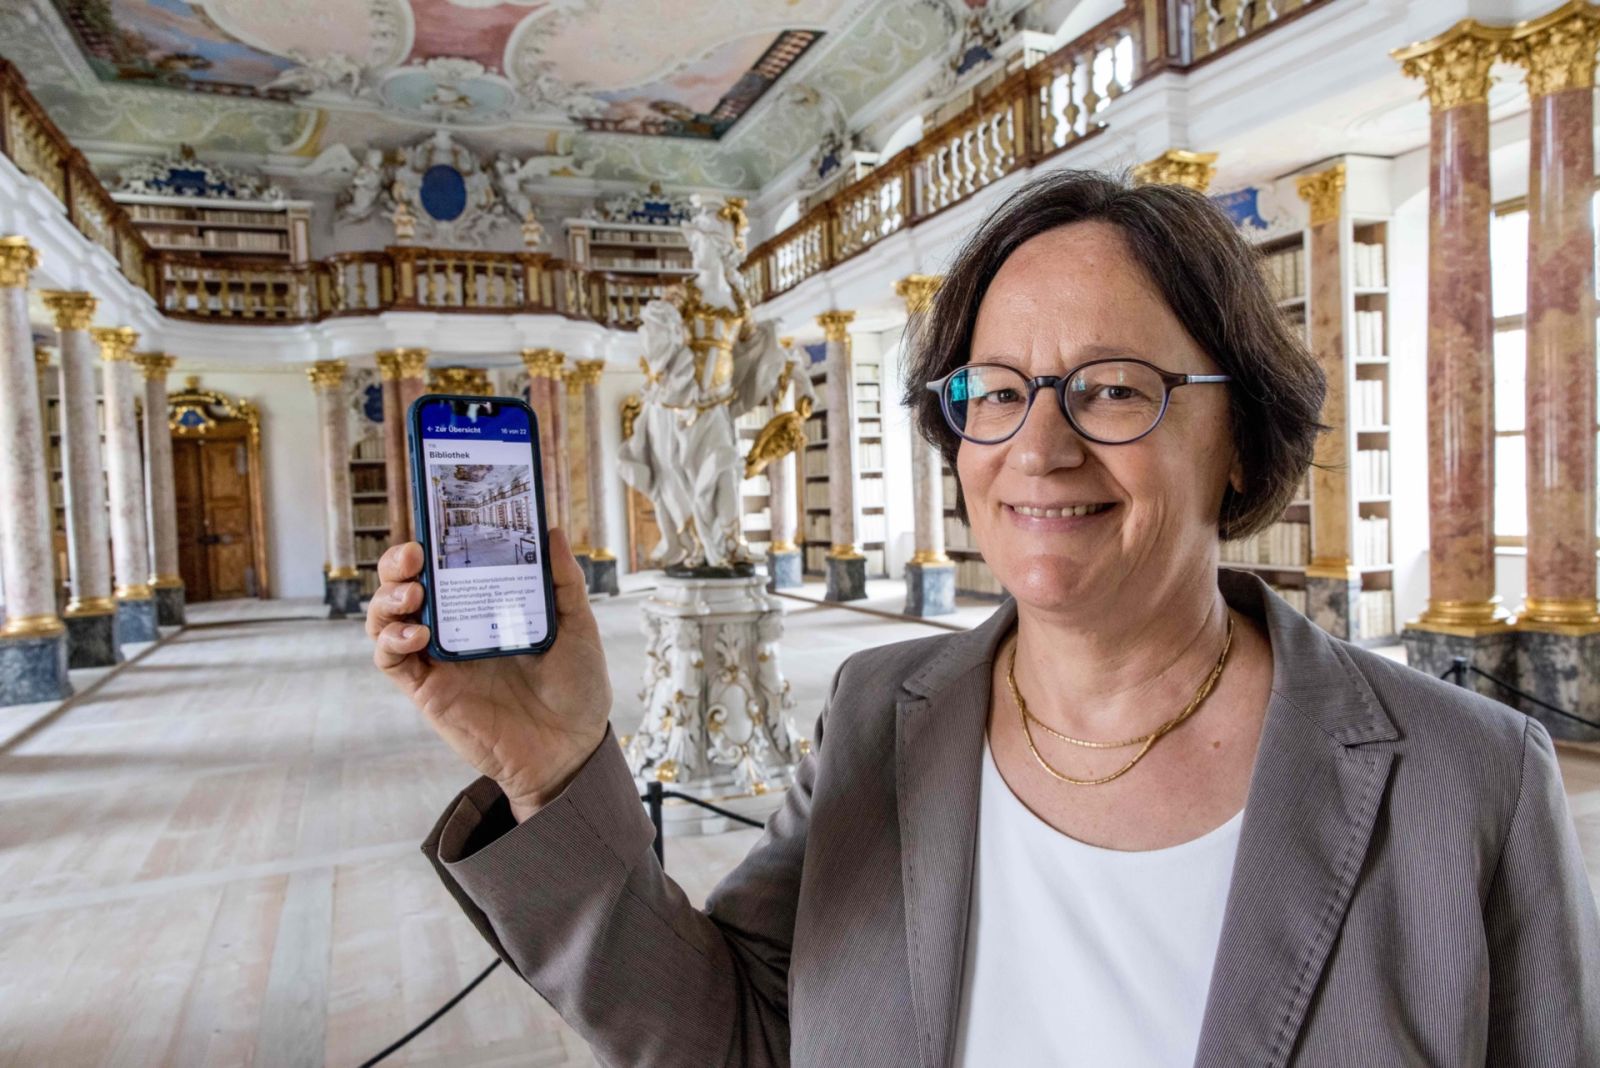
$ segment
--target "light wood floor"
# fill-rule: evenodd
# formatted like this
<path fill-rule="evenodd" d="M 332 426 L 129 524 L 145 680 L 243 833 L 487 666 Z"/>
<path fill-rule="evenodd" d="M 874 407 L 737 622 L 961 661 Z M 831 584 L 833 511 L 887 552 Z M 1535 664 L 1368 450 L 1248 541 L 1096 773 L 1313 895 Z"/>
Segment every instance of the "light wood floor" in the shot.
<path fill-rule="evenodd" d="M 0 1065 L 355 1066 L 434 1010 L 493 959 L 416 848 L 440 809 L 469 776 L 371 667 L 359 625 L 305 619 L 317 606 L 281 604 L 195 612 L 198 623 L 57 713 L 25 724 L 13 716 L 0 724 Z M 440 1066 L 593 1064 L 586 1048 L 521 981 L 503 968 L 390 1063 Z M 853 648 L 932 632 L 835 608 L 787 601 L 789 636 L 786 669 L 796 685 L 801 730 L 808 730 L 833 669 Z M 599 607 L 612 655 L 619 731 L 638 723 L 635 672 L 644 652 L 636 598 L 625 597 Z M 667 867 L 696 902 L 744 854 L 758 832 L 743 831 L 713 838 L 670 838 Z M 1563 751 L 1563 768 L 1594 884 L 1600 891 L 1600 754 Z"/>

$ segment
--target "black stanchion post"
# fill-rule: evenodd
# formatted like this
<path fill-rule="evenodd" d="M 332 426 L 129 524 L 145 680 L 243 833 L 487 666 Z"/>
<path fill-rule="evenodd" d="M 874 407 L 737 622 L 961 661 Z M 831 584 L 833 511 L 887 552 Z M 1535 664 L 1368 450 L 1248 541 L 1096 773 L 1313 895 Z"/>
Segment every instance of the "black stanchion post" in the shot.
<path fill-rule="evenodd" d="M 657 780 L 652 780 L 647 785 L 647 801 L 655 831 L 654 847 L 659 863 L 664 867 L 663 799 L 663 784 Z"/>
<path fill-rule="evenodd" d="M 1452 659 L 1452 680 L 1456 686 L 1466 687 L 1469 667 L 1469 661 L 1467 657 L 1457 656 Z"/>

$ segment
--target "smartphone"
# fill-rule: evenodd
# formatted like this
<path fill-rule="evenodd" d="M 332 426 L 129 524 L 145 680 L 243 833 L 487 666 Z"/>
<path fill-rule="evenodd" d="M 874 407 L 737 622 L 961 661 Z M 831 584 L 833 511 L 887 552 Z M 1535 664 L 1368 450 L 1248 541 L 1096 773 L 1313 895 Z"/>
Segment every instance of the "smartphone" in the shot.
<path fill-rule="evenodd" d="M 429 655 L 445 660 L 462 660 L 545 651 L 556 638 L 556 618 L 536 414 L 526 402 L 512 398 L 427 395 L 418 398 L 407 412 L 416 532 L 426 557 L 421 579 L 426 596 L 421 620 L 430 627 Z"/>

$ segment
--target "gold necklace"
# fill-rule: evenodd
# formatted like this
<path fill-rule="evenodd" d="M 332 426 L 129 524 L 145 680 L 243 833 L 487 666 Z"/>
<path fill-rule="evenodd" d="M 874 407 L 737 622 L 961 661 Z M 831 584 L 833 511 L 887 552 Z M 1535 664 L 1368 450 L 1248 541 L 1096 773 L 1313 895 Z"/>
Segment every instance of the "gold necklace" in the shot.
<path fill-rule="evenodd" d="M 1012 697 L 1018 708 L 1026 741 L 1031 753 L 1042 768 L 1059 781 L 1079 786 L 1099 785 L 1118 779 L 1141 761 L 1157 741 L 1189 718 L 1212 691 L 1224 668 L 1231 648 L 1234 626 L 1231 613 L 1228 618 L 1224 643 L 1216 664 L 1188 704 L 1180 713 L 1147 735 L 1121 742 L 1111 743 L 1094 742 L 1070 737 L 1046 725 L 1029 711 L 1015 680 L 1016 642 L 1012 646 L 1008 665 L 1007 682 Z M 1029 724 L 1030 719 L 1038 723 L 1049 733 L 1065 741 L 1088 748 L 1104 749 L 1125 747 L 1138 744 L 1142 747 L 1128 762 L 1111 774 L 1097 779 L 1077 779 L 1059 772 L 1045 760 L 1036 747 Z"/>

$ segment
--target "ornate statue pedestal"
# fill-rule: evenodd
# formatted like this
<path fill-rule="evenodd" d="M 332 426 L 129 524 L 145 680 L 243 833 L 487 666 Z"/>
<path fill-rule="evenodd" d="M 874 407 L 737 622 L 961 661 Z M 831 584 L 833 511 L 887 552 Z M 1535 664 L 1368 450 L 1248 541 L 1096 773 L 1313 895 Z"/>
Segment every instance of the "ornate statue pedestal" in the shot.
<path fill-rule="evenodd" d="M 765 589 L 766 577 L 709 578 L 664 576 L 644 606 L 644 627 L 649 643 L 641 696 L 645 714 L 639 730 L 623 743 L 629 765 L 641 783 L 657 779 L 667 788 L 700 798 L 754 819 L 762 819 L 780 804 L 803 746 L 789 714 L 794 699 L 777 663 L 783 613 Z M 715 832 L 739 826 L 697 806 L 668 800 L 663 812 L 664 831 L 677 834 Z"/>

